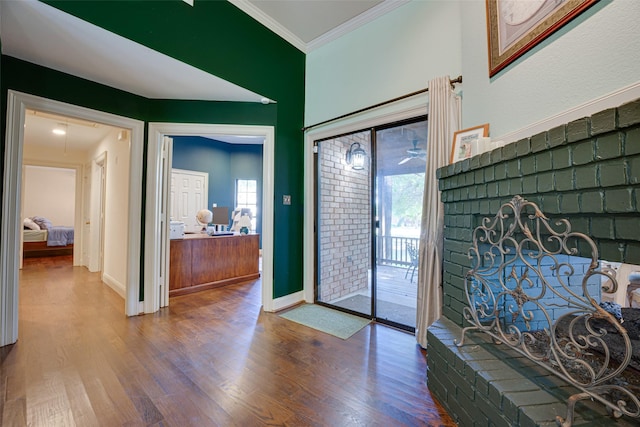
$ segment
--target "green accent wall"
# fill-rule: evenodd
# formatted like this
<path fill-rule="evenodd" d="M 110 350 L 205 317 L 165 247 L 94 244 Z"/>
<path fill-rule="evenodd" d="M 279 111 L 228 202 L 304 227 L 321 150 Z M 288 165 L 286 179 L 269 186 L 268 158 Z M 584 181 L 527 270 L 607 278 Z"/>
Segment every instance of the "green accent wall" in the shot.
<path fill-rule="evenodd" d="M 2 57 L 2 121 L 6 120 L 6 90 L 11 89 L 150 122 L 168 122 L 257 125 L 270 125 L 275 127 L 274 282 L 274 298 L 302 291 L 303 236 L 303 135 L 305 55 L 275 34 L 226 1 L 198 1 L 193 8 L 180 0 L 170 1 L 46 1 L 52 6 L 134 41 L 274 100 L 277 104 L 270 104 L 167 100 L 151 100 L 8 57 Z M 292 196 L 292 204 L 287 207 L 278 202 L 285 193 Z"/>
<path fill-rule="evenodd" d="M 196 0 L 193 8 L 180 0 L 168 1 L 46 1 L 52 6 L 127 38 L 276 101 L 277 107 L 275 148 L 274 261 L 274 297 L 280 297 L 302 290 L 303 236 L 303 136 L 305 55 L 297 49 L 227 1 L 210 1 Z M 235 117 L 242 124 L 257 124 L 251 116 Z M 289 207 L 278 202 L 286 194 L 291 195 L 292 203 Z M 180 121 L 169 110 L 171 121 Z M 204 123 L 219 123 L 213 119 Z"/>

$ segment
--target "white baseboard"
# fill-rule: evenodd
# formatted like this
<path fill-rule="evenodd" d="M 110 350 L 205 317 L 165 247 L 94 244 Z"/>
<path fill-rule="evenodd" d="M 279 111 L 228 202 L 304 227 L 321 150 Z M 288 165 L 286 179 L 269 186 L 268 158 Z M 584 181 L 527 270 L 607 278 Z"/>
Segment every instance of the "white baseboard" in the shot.
<path fill-rule="evenodd" d="M 123 298 L 125 298 L 126 292 L 125 286 L 121 283 L 112 277 L 105 273 L 103 273 L 102 276 L 102 280 L 105 284 L 111 288 L 119 295 Z"/>
<path fill-rule="evenodd" d="M 305 302 L 304 294 L 303 290 L 295 293 L 284 296 L 273 300 L 273 311 L 276 312 L 287 308 L 297 304 Z"/>
<path fill-rule="evenodd" d="M 556 127 L 584 117 L 588 117 L 596 113 L 610 108 L 614 108 L 626 103 L 640 98 L 640 81 L 625 87 L 598 98 L 589 101 L 553 116 L 547 118 L 510 133 L 496 137 L 492 137 L 492 140 L 501 141 L 508 144 L 546 131 Z"/>

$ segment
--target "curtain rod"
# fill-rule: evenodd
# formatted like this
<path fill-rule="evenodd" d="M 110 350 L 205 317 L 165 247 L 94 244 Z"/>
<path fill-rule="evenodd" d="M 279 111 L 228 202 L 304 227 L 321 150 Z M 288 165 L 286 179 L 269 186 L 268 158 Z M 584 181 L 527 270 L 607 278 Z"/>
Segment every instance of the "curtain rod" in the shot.
<path fill-rule="evenodd" d="M 401 100 L 412 97 L 416 95 L 428 92 L 428 87 L 423 89 L 407 94 L 370 106 L 330 119 L 308 126 L 302 128 L 303 133 L 304 132 L 315 127 L 319 126 L 338 120 L 345 118 L 370 110 Z M 449 79 L 452 86 L 457 83 L 462 83 L 462 77 L 461 75 L 454 79 Z"/>

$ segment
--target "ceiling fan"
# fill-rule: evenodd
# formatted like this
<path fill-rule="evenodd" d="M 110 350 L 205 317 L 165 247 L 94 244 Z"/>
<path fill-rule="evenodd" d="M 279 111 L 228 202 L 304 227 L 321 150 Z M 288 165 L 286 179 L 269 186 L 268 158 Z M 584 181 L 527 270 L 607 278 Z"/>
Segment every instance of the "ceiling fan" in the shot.
<path fill-rule="evenodd" d="M 400 161 L 397 165 L 401 165 L 413 159 L 420 159 L 424 161 L 426 160 L 426 151 L 421 148 L 416 147 L 420 139 L 413 139 L 412 143 L 414 148 L 407 149 L 407 156 Z"/>

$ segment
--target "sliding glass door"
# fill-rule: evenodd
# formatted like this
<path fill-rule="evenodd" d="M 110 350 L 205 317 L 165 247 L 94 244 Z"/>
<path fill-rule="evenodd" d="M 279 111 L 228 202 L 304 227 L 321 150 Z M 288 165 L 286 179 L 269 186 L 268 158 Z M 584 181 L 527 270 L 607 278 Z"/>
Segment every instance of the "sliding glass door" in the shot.
<path fill-rule="evenodd" d="M 317 141 L 316 174 L 316 232 L 317 254 L 316 301 L 339 309 L 368 317 L 409 330 L 415 329 L 417 290 L 417 255 L 419 248 L 420 224 L 425 165 L 427 123 L 425 118 L 413 120 Z"/>

